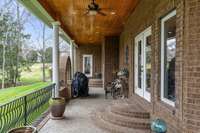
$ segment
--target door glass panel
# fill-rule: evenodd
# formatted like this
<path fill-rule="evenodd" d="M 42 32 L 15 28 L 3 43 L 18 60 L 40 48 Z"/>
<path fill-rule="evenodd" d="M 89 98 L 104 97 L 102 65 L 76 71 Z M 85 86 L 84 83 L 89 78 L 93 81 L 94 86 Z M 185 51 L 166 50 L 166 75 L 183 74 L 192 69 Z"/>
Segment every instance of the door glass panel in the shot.
<path fill-rule="evenodd" d="M 141 82 L 142 78 L 142 63 L 141 65 L 142 61 L 142 41 L 139 41 L 138 44 L 138 88 L 141 88 L 142 84 Z"/>
<path fill-rule="evenodd" d="M 135 93 L 137 93 L 137 94 L 145 99 L 150 102 L 151 100 L 151 93 L 150 95 L 151 87 L 151 72 L 152 68 L 151 63 L 151 56 L 152 52 L 151 45 L 151 27 L 150 27 L 144 31 L 137 36 L 135 40 L 136 41 L 135 54 L 135 61 L 136 59 L 135 68 L 135 80 L 136 86 Z"/>
<path fill-rule="evenodd" d="M 151 36 L 147 36 L 149 37 L 146 37 L 146 44 L 145 51 L 146 55 L 145 53 L 146 57 L 145 58 L 146 63 L 145 61 L 145 65 L 146 69 L 145 67 L 146 71 L 146 80 L 145 78 L 146 82 L 146 89 L 145 87 L 146 91 L 150 92 L 151 82 Z"/>

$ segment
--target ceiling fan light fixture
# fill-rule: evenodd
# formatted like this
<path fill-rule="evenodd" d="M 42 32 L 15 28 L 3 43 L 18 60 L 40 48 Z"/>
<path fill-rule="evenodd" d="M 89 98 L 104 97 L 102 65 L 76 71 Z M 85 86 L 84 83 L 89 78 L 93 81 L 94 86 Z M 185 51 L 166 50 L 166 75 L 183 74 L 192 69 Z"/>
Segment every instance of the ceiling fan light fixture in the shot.
<path fill-rule="evenodd" d="M 113 11 L 109 14 L 114 15 L 117 13 Z"/>
<path fill-rule="evenodd" d="M 89 15 L 94 16 L 97 14 L 97 11 L 93 10 L 90 10 L 89 13 Z"/>
<path fill-rule="evenodd" d="M 76 15 L 78 13 L 74 11 L 73 13 L 72 11 L 72 15 Z"/>

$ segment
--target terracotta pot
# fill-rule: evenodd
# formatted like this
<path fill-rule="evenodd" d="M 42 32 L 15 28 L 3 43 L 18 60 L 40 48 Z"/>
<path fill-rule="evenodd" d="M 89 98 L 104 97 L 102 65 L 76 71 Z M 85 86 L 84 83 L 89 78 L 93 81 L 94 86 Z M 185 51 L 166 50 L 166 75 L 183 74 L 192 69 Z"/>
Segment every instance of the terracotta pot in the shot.
<path fill-rule="evenodd" d="M 65 98 L 66 103 L 68 103 L 70 99 L 68 89 L 67 87 L 61 87 L 61 89 L 59 91 L 59 96 Z"/>
<path fill-rule="evenodd" d="M 38 133 L 36 128 L 31 126 L 24 126 L 26 127 L 22 127 L 11 129 L 13 130 L 8 131 L 8 133 Z"/>
<path fill-rule="evenodd" d="M 65 104 L 66 106 L 65 98 L 61 97 L 57 97 L 59 98 L 54 98 L 50 99 L 50 109 L 52 117 L 52 119 L 62 119 L 63 117 L 63 115 L 65 111 Z"/>

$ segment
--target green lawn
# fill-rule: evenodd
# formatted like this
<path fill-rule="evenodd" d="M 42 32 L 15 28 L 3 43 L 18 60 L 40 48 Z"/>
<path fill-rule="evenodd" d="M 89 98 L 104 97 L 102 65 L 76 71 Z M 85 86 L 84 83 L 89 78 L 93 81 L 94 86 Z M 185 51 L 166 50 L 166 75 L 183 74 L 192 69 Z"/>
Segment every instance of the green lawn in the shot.
<path fill-rule="evenodd" d="M 21 72 L 21 76 L 20 80 L 21 80 L 20 82 L 27 85 L 29 84 L 38 83 L 36 82 L 41 82 L 43 80 L 42 77 L 42 63 L 37 63 L 33 64 L 30 68 L 30 70 L 24 70 Z M 50 64 L 46 64 L 46 67 L 45 72 L 47 81 L 50 81 L 50 74 L 49 70 Z"/>
<path fill-rule="evenodd" d="M 50 82 L 38 82 L 40 83 L 35 83 L 31 85 L 24 86 L 14 87 L 3 89 L 0 90 L 0 105 L 8 102 L 19 97 L 26 95 L 32 92 L 47 86 L 50 85 Z"/>

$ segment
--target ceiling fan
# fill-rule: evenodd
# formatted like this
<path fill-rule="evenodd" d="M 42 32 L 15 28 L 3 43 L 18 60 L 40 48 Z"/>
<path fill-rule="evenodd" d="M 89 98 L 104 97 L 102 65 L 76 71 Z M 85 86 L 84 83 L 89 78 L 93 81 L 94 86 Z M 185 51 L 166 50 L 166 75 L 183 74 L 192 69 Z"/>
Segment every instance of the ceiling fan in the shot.
<path fill-rule="evenodd" d="M 94 16 L 95 15 L 99 14 L 103 16 L 106 16 L 106 14 L 102 12 L 102 8 L 100 8 L 100 6 L 94 1 L 96 0 L 91 0 L 93 1 L 89 4 L 87 9 L 85 10 L 87 10 L 85 14 L 86 15 Z"/>

